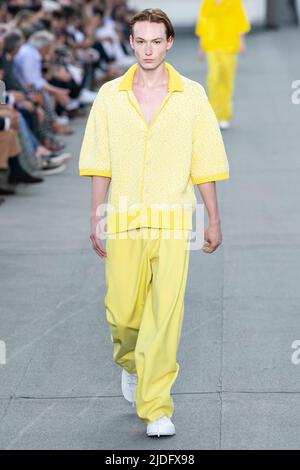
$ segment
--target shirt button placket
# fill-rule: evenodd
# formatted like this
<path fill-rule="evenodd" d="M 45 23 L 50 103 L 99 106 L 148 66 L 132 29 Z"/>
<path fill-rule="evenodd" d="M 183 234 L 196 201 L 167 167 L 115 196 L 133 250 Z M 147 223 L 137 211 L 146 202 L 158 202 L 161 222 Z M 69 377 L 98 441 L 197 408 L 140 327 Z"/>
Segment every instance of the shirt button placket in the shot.
<path fill-rule="evenodd" d="M 145 196 L 149 195 L 150 190 L 149 183 L 149 177 L 148 172 L 150 164 L 150 159 L 148 155 L 148 145 L 149 133 L 149 129 L 147 129 L 146 137 L 146 141 L 144 167 L 144 190 Z"/>

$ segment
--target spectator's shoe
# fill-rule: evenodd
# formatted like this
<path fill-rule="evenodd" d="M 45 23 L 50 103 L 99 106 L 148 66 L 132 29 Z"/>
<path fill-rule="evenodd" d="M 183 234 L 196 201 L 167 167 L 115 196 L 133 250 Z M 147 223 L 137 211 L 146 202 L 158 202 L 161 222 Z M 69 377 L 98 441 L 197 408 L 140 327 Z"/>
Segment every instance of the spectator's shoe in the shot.
<path fill-rule="evenodd" d="M 0 169 L 0 194 L 3 195 L 8 195 L 15 194 L 16 191 L 14 187 L 8 183 L 9 174 L 9 170 L 7 169 Z"/>
<path fill-rule="evenodd" d="M 81 104 L 92 104 L 94 101 L 97 95 L 97 92 L 91 91 L 87 89 L 82 89 L 80 94 L 79 96 L 79 100 Z"/>
<path fill-rule="evenodd" d="M 231 121 L 224 120 L 220 120 L 219 122 L 219 126 L 221 130 L 225 130 L 229 129 L 231 125 L 230 122 Z"/>
<path fill-rule="evenodd" d="M 78 109 L 71 110 L 67 112 L 69 118 L 72 119 L 79 117 L 84 117 L 86 116 L 86 112 L 81 108 L 76 108 Z"/>
<path fill-rule="evenodd" d="M 59 164 L 61 165 L 57 165 L 53 168 L 54 167 L 49 167 L 47 166 L 41 169 L 34 172 L 34 175 L 41 176 L 48 176 L 61 173 L 66 169 L 66 165 L 64 164 Z"/>
<path fill-rule="evenodd" d="M 106 76 L 107 72 L 103 70 L 100 68 L 96 68 L 94 72 L 94 75 L 96 80 L 100 80 Z"/>
<path fill-rule="evenodd" d="M 43 161 L 42 164 L 41 168 L 38 169 L 44 172 L 45 170 L 49 170 L 57 168 L 62 164 L 60 163 L 56 163 L 49 161 Z"/>
<path fill-rule="evenodd" d="M 50 153 L 42 158 L 41 168 L 39 169 L 49 169 L 56 168 L 58 167 L 64 163 L 72 157 L 71 153 L 65 153 L 61 154 L 55 153 Z"/>
<path fill-rule="evenodd" d="M 43 181 L 43 179 L 41 178 L 37 178 L 33 175 L 27 172 L 21 165 L 19 161 L 19 155 L 12 157 L 8 159 L 9 171 L 8 178 L 7 180 L 9 184 L 15 185 L 19 183 L 27 183 L 25 184 L 34 183 L 38 183 Z"/>
<path fill-rule="evenodd" d="M 173 435 L 177 432 L 175 432 L 175 427 L 170 418 L 166 416 L 164 416 L 152 422 L 147 425 L 147 435 L 150 436 L 156 436 L 158 437 L 166 435 Z"/>
<path fill-rule="evenodd" d="M 275 30 L 279 29 L 279 25 L 277 24 L 271 23 L 269 23 L 265 25 L 266 29 L 271 30 Z"/>
<path fill-rule="evenodd" d="M 11 195 L 16 193 L 16 191 L 14 187 L 10 185 L 6 185 L 4 186 L 0 185 L 0 195 Z"/>
<path fill-rule="evenodd" d="M 121 386 L 123 395 L 125 399 L 131 403 L 134 408 L 135 402 L 135 398 L 138 379 L 137 374 L 131 374 L 124 368 L 123 367 L 122 374 L 122 379 Z"/>
<path fill-rule="evenodd" d="M 72 154 L 67 152 L 60 154 L 56 153 L 52 153 L 46 156 L 48 163 L 54 164 L 58 164 L 59 165 L 65 162 L 71 158 L 72 158 Z"/>
<path fill-rule="evenodd" d="M 70 111 L 78 109 L 78 108 L 80 105 L 80 101 L 77 99 L 71 99 L 69 103 L 66 105 L 65 109 L 66 111 Z"/>
<path fill-rule="evenodd" d="M 28 174 L 21 176 L 13 175 L 15 174 L 10 174 L 9 177 L 9 183 L 15 185 L 19 184 L 20 183 L 30 184 L 35 183 L 39 183 L 43 181 L 43 179 L 42 178 L 33 176 Z"/>
<path fill-rule="evenodd" d="M 68 125 L 70 120 L 69 120 L 68 116 L 63 115 L 61 116 L 57 116 L 55 119 L 55 121 L 62 125 Z"/>

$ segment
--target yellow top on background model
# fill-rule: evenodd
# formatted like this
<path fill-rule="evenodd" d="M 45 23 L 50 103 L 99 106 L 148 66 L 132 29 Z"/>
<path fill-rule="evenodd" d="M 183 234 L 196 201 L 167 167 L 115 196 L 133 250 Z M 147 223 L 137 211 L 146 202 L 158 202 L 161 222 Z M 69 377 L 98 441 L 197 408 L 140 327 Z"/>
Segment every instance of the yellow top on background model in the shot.
<path fill-rule="evenodd" d="M 240 48 L 240 35 L 249 32 L 251 28 L 242 0 L 222 0 L 220 3 L 215 0 L 203 0 L 196 25 L 195 34 L 201 38 L 201 47 L 206 52 L 219 50 L 225 52 L 238 52 Z"/>

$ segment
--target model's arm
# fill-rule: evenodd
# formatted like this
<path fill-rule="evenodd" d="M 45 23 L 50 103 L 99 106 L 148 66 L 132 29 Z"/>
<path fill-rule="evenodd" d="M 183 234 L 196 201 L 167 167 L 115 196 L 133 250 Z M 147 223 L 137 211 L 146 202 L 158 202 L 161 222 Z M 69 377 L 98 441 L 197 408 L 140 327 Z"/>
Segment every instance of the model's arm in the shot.
<path fill-rule="evenodd" d="M 241 34 L 240 37 L 240 48 L 239 52 L 242 54 L 245 54 L 246 50 L 246 45 L 245 34 Z"/>
<path fill-rule="evenodd" d="M 205 55 L 204 51 L 202 47 L 202 40 L 203 39 L 199 38 L 198 45 L 197 57 L 199 61 L 204 61 L 205 57 Z"/>
<path fill-rule="evenodd" d="M 111 179 L 110 177 L 98 176 L 92 176 L 92 186 L 91 209 L 90 217 L 91 227 L 91 231 L 90 238 L 93 244 L 93 248 L 100 257 L 105 257 L 107 256 L 105 248 L 100 238 L 98 238 L 99 233 L 101 216 L 99 213 L 99 206 L 105 203 L 105 200 Z"/>
<path fill-rule="evenodd" d="M 216 181 L 209 181 L 211 182 L 202 183 L 197 185 L 208 214 L 209 223 L 204 233 L 204 238 L 206 242 L 203 246 L 203 251 L 207 253 L 211 253 L 215 251 L 222 242 L 221 223 L 218 207 L 216 188 Z"/>

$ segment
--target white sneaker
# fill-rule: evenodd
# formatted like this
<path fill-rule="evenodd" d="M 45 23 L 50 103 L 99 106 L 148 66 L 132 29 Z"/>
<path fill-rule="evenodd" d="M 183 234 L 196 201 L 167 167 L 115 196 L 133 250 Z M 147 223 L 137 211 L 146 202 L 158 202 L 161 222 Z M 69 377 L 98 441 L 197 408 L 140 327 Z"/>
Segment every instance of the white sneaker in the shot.
<path fill-rule="evenodd" d="M 82 89 L 80 94 L 79 99 L 80 103 L 85 104 L 92 104 L 94 101 L 98 93 L 87 89 Z"/>
<path fill-rule="evenodd" d="M 162 417 L 152 422 L 147 425 L 147 435 L 150 436 L 156 436 L 160 437 L 162 435 L 173 435 L 177 432 L 175 432 L 175 427 L 173 423 L 169 417 L 165 416 Z"/>
<path fill-rule="evenodd" d="M 125 399 L 131 403 L 134 408 L 135 405 L 135 398 L 138 379 L 138 378 L 137 374 L 131 374 L 124 368 L 123 367 L 122 374 L 122 379 L 121 386 L 123 395 Z"/>
<path fill-rule="evenodd" d="M 80 101 L 77 99 L 71 99 L 69 103 L 65 106 L 66 110 L 70 111 L 78 109 L 80 105 Z"/>
<path fill-rule="evenodd" d="M 219 126 L 221 130 L 225 130 L 229 129 L 231 125 L 230 122 L 231 121 L 221 120 L 219 122 Z"/>
<path fill-rule="evenodd" d="M 66 169 L 66 165 L 64 164 L 61 165 L 54 168 L 43 168 L 40 170 L 34 171 L 34 176 L 36 176 L 40 177 L 53 175 L 61 173 Z"/>
<path fill-rule="evenodd" d="M 103 70 L 99 68 L 96 68 L 94 74 L 96 79 L 99 80 L 106 76 L 106 72 Z"/>
<path fill-rule="evenodd" d="M 66 153 L 58 154 L 49 158 L 50 163 L 61 164 L 65 162 L 71 158 L 72 158 L 72 154 L 68 152 L 64 152 Z"/>
<path fill-rule="evenodd" d="M 70 119 L 66 116 L 62 115 L 63 116 L 57 116 L 55 119 L 55 121 L 62 125 L 68 125 L 70 123 Z"/>

